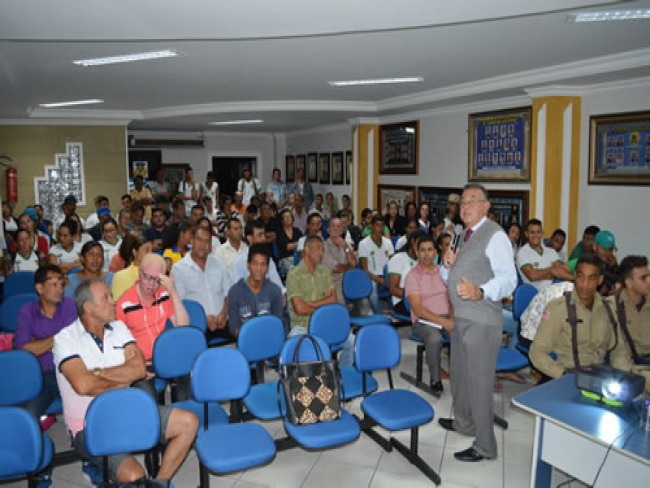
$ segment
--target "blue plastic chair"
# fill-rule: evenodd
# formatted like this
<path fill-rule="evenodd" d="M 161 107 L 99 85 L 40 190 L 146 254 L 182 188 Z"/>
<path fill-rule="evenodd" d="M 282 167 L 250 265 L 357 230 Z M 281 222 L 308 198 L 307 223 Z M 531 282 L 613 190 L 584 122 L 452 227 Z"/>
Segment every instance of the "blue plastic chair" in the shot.
<path fill-rule="evenodd" d="M 207 317 L 204 308 L 199 302 L 193 300 L 185 299 L 182 301 L 188 314 L 191 326 L 197 328 L 206 334 L 208 330 L 207 325 Z M 208 347 L 212 347 L 229 344 L 234 342 L 225 338 L 215 337 L 208 342 Z"/>
<path fill-rule="evenodd" d="M 284 325 L 280 319 L 272 315 L 257 316 L 245 323 L 239 332 L 237 346 L 250 365 L 270 359 L 278 357 L 285 339 Z M 251 386 L 249 391 L 242 400 L 248 412 L 255 417 L 266 420 L 280 418 L 284 413 L 284 409 L 280 410 L 277 399 L 277 380 L 268 382 L 260 382 Z"/>
<path fill-rule="evenodd" d="M 51 438 L 46 434 L 41 434 L 39 426 L 34 417 L 22 408 L 2 406 L 0 410 L 0 481 L 8 481 L 27 477 L 30 487 L 35 487 L 34 474 L 44 470 L 51 464 L 53 455 L 53 444 Z"/>
<path fill-rule="evenodd" d="M 2 331 L 14 333 L 17 330 L 18 322 L 17 323 L 18 313 L 23 306 L 30 302 L 39 300 L 39 296 L 34 292 L 30 293 L 25 293 L 12 295 L 5 299 L 2 305 L 1 318 Z"/>
<path fill-rule="evenodd" d="M 136 388 L 123 388 L 102 393 L 93 399 L 87 410 L 84 422 L 84 440 L 89 454 L 94 457 L 103 457 L 103 463 L 104 481 L 109 481 L 108 464 L 107 457 L 115 454 L 148 451 L 156 447 L 160 439 L 160 420 L 158 407 L 151 396 L 143 390 Z"/>
<path fill-rule="evenodd" d="M 326 341 L 332 353 L 340 351 L 343 343 L 347 340 L 351 329 L 349 313 L 343 305 L 337 304 L 327 304 L 316 309 L 311 315 L 308 328 L 309 334 L 320 337 Z M 351 366 L 341 366 L 340 370 L 341 376 L 341 399 L 346 401 L 363 396 L 362 375 L 357 369 Z M 370 373 L 365 373 L 368 391 L 376 391 L 378 387 L 376 379 Z"/>
<path fill-rule="evenodd" d="M 405 315 L 400 313 L 393 310 L 391 313 L 391 317 L 395 320 L 394 321 L 393 325 L 397 326 L 406 325 L 411 325 L 411 319 L 410 315 Z M 392 305 L 392 295 L 390 295 L 389 275 L 388 270 L 388 266 L 385 264 L 383 272 L 383 277 L 389 291 L 389 300 Z M 403 301 L 407 301 L 406 293 L 404 293 Z M 407 310 L 410 310 L 410 306 L 407 306 Z"/>
<path fill-rule="evenodd" d="M 6 276 L 4 286 L 4 296 L 5 300 L 9 297 L 20 294 L 31 293 L 36 293 L 34 278 L 36 272 L 30 271 L 19 271 Z"/>
<path fill-rule="evenodd" d="M 360 434 L 359 425 L 355 418 L 342 408 L 341 413 L 341 418 L 331 421 L 306 425 L 294 425 L 285 418 L 284 423 L 285 430 L 290 438 L 306 449 L 323 449 L 348 443 L 357 439 Z M 281 366 L 293 362 L 295 350 L 302 336 L 295 336 L 288 338 L 282 349 L 279 361 Z M 298 354 L 299 361 L 313 361 L 318 359 L 318 354 L 313 345 L 310 341 L 303 341 Z M 331 355 L 327 344 L 321 337 L 314 337 L 322 352 L 324 360 L 331 360 Z"/>
<path fill-rule="evenodd" d="M 516 346 L 516 349 L 523 354 L 528 355 L 529 349 L 522 341 L 521 336 L 521 326 L 520 321 L 522 315 L 533 299 L 537 295 L 538 291 L 533 285 L 525 283 L 518 286 L 515 290 L 513 296 L 513 300 L 512 315 L 517 324 L 517 330 L 518 342 Z"/>
<path fill-rule="evenodd" d="M 416 466 L 437 485 L 441 483 L 440 476 L 418 455 L 418 441 L 419 427 L 430 422 L 434 416 L 434 410 L 430 404 L 414 392 L 394 389 L 390 369 L 398 365 L 401 357 L 400 339 L 394 328 L 384 325 L 361 329 L 357 335 L 355 357 L 357 368 L 364 372 L 386 369 L 391 389 L 367 395 L 360 404 L 365 415 L 365 419 L 364 431 L 383 448 L 389 452 L 395 447 L 407 460 Z M 404 430 L 411 430 L 410 449 L 398 440 L 391 436 L 387 439 L 383 437 L 372 428 L 378 425 L 389 431 Z"/>
<path fill-rule="evenodd" d="M 329 220 L 322 219 L 321 224 L 321 236 L 323 240 L 324 241 L 328 239 L 329 235 L 328 229 L 329 225 Z"/>
<path fill-rule="evenodd" d="M 192 367 L 196 357 L 207 348 L 205 336 L 198 328 L 188 327 L 177 327 L 165 331 L 156 339 L 153 349 L 153 366 L 157 376 L 164 380 L 171 380 L 190 375 L 192 371 Z M 171 406 L 195 413 L 200 421 L 201 425 L 227 423 L 228 415 L 218 403 L 210 403 L 206 409 L 203 405 L 191 399 L 173 402 Z"/>
<path fill-rule="evenodd" d="M 217 425 L 205 425 L 205 429 L 195 442 L 195 447 L 200 464 L 200 487 L 209 487 L 209 471 L 219 474 L 224 474 L 246 469 L 266 463 L 275 458 L 276 448 L 273 439 L 261 425 L 250 423 L 234 423 Z M 191 385 L 194 399 L 207 405 L 217 402 L 242 399 L 248 394 L 250 386 L 250 374 L 248 361 L 240 351 L 230 348 L 220 348 L 205 350 L 197 357 L 193 367 Z M 219 371 L 225 374 L 214 374 Z"/>
<path fill-rule="evenodd" d="M 343 294 L 347 302 L 357 304 L 364 299 L 368 300 L 372 293 L 372 283 L 366 272 L 359 269 L 352 269 L 345 272 L 343 276 L 343 280 L 342 284 Z M 361 327 L 378 324 L 387 324 L 391 323 L 391 319 L 387 315 L 379 314 L 371 314 L 369 315 L 350 315 L 350 321 L 353 326 Z"/>

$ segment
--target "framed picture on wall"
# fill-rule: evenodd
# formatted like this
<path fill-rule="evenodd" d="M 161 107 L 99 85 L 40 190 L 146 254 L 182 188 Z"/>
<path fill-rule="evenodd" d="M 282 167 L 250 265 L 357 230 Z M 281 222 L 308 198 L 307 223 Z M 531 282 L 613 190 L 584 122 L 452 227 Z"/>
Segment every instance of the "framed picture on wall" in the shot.
<path fill-rule="evenodd" d="M 418 174 L 418 133 L 419 123 L 415 121 L 386 125 L 380 126 L 380 174 Z"/>
<path fill-rule="evenodd" d="M 531 106 L 513 109 L 469 115 L 469 154 L 468 177 L 469 181 L 488 182 L 500 181 L 505 182 L 530 182 L 531 125 Z"/>
<path fill-rule="evenodd" d="M 287 155 L 285 158 L 286 168 L 286 182 L 291 183 L 295 182 L 295 175 L 296 169 L 295 160 L 295 156 L 291 155 Z"/>
<path fill-rule="evenodd" d="M 306 175 L 306 156 L 303 154 L 296 156 L 296 172 L 301 169 L 303 170 L 303 175 Z"/>
<path fill-rule="evenodd" d="M 320 184 L 330 184 L 330 153 L 319 153 L 319 160 Z"/>
<path fill-rule="evenodd" d="M 332 154 L 332 184 L 338 185 L 342 185 L 344 182 L 344 152 L 336 152 Z"/>
<path fill-rule="evenodd" d="M 517 223 L 523 227 L 529 218 L 529 191 L 503 190 L 489 190 L 490 212 L 495 214 L 496 220 L 506 230 L 512 223 Z"/>
<path fill-rule="evenodd" d="M 353 168 L 353 162 L 352 151 L 346 151 L 345 155 L 346 161 L 345 183 L 346 185 L 350 185 Z"/>
<path fill-rule="evenodd" d="M 650 111 L 620 114 L 591 116 L 590 121 L 589 184 L 620 185 L 650 185 Z"/>
<path fill-rule="evenodd" d="M 310 183 L 314 183 L 318 182 L 318 156 L 315 152 L 313 153 L 307 153 L 307 159 L 306 164 L 307 168 L 306 170 L 307 178 Z"/>
<path fill-rule="evenodd" d="M 391 201 L 395 201 L 399 208 L 399 212 L 403 217 L 405 204 L 410 201 L 415 201 L 416 193 L 416 188 L 413 186 L 389 185 L 377 185 L 377 207 L 383 215 L 387 212 L 388 205 Z"/>

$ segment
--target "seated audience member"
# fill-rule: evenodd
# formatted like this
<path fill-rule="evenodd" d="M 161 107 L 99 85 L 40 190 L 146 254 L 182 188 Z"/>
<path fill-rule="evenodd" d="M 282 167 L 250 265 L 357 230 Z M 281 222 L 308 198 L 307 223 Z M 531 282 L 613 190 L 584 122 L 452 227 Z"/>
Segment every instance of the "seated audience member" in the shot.
<path fill-rule="evenodd" d="M 112 285 L 114 274 L 108 271 L 104 271 L 104 250 L 100 243 L 95 241 L 90 241 L 83 245 L 79 255 L 81 270 L 67 275 L 68 282 L 64 290 L 64 295 L 71 297 L 79 284 L 89 279 L 104 281 L 110 288 Z"/>
<path fill-rule="evenodd" d="M 633 370 L 646 378 L 646 392 L 650 392 L 650 303 L 647 298 L 650 293 L 650 274 L 647 257 L 630 255 L 625 257 L 620 263 L 619 270 L 620 278 L 624 287 L 616 297 L 616 316 L 620 326 L 619 340 L 624 342 L 626 348 L 635 365 Z"/>
<path fill-rule="evenodd" d="M 250 319 L 261 315 L 274 315 L 283 321 L 283 305 L 282 290 L 267 278 L 269 270 L 270 257 L 268 250 L 264 244 L 254 243 L 249 248 L 247 255 L 247 278 L 242 278 L 235 282 L 230 289 L 227 296 L 228 318 L 229 330 L 233 337 L 238 337 L 240 328 Z"/>
<path fill-rule="evenodd" d="M 74 235 L 74 241 L 82 246 L 86 243 L 94 240 L 94 237 L 89 234 L 85 230 L 82 219 L 76 214 L 72 214 L 67 220 L 69 221 L 73 221 L 77 224 L 76 229 Z M 97 236 L 101 239 L 101 224 L 100 225 L 100 232 Z M 101 222 L 101 216 L 99 221 Z"/>
<path fill-rule="evenodd" d="M 306 234 L 298 240 L 297 248 L 300 258 L 302 259 L 304 247 L 304 242 L 308 236 L 317 236 L 322 238 L 321 230 L 322 228 L 322 218 L 320 214 L 315 212 L 309 214 L 307 221 Z"/>
<path fill-rule="evenodd" d="M 388 262 L 388 278 L 389 282 L 387 285 L 390 291 L 393 310 L 401 314 L 409 314 L 403 302 L 406 277 L 417 262 L 417 245 L 419 240 L 428 234 L 426 234 L 418 229 L 411 235 L 407 241 L 406 249 L 393 255 Z"/>
<path fill-rule="evenodd" d="M 327 304 L 336 303 L 336 294 L 329 270 L 321 264 L 324 252 L 323 240 L 317 236 L 309 236 L 305 243 L 305 252 L 303 260 L 289 272 L 287 279 L 287 294 L 290 304 L 289 308 L 291 323 L 291 336 L 306 334 L 311 314 L 318 308 Z M 340 366 L 349 366 L 353 364 L 354 344 L 354 337 L 351 332 L 343 347 L 339 360 Z"/>
<path fill-rule="evenodd" d="M 199 194 L 199 185 L 194 179 L 193 169 L 189 166 L 185 171 L 185 177 L 179 184 L 177 192 L 177 198 L 183 200 L 185 205 L 185 215 L 189 215 L 192 207 L 196 205 Z"/>
<path fill-rule="evenodd" d="M 129 192 L 132 199 L 132 211 L 135 205 L 140 205 L 144 209 L 146 209 L 146 214 L 144 218 L 148 219 L 151 217 L 150 206 L 153 202 L 153 195 L 150 189 L 144 186 L 144 179 L 142 175 L 137 175 L 133 178 L 134 188 Z"/>
<path fill-rule="evenodd" d="M 271 252 L 271 244 L 277 237 L 279 228 L 277 219 L 272 208 L 271 204 L 267 202 L 263 202 L 260 206 L 260 220 L 264 223 L 265 233 L 264 235 L 265 239 L 265 243 L 268 244 L 269 250 Z"/>
<path fill-rule="evenodd" d="M 197 224 L 200 219 L 204 217 L 204 208 L 199 204 L 193 206 L 190 212 L 189 219 L 189 223 L 192 230 L 195 230 Z"/>
<path fill-rule="evenodd" d="M 599 293 L 605 296 L 615 293 L 620 286 L 619 279 L 618 261 L 615 252 L 617 251 L 614 234 L 607 230 L 601 230 L 595 236 L 593 245 L 594 253 L 600 258 L 603 263 L 603 280 L 602 285 L 598 288 Z"/>
<path fill-rule="evenodd" d="M 13 207 L 11 203 L 4 201 L 2 203 L 2 211 L 4 226 L 4 231 L 10 235 L 14 235 L 18 229 L 18 225 L 17 221 L 13 215 Z"/>
<path fill-rule="evenodd" d="M 528 243 L 521 247 L 518 252 L 516 258 L 517 267 L 520 271 L 523 282 L 531 284 L 540 290 L 551 284 L 556 278 L 567 280 L 571 280 L 572 276 L 567 265 L 561 261 L 560 257 L 554 249 L 547 247 L 542 243 L 543 237 L 543 230 L 541 221 L 537 219 L 531 219 L 527 224 L 525 233 L 528 240 Z"/>
<path fill-rule="evenodd" d="M 170 221 L 170 225 L 175 225 L 187 221 L 186 209 L 185 204 L 183 200 L 177 197 L 172 203 L 172 215 Z"/>
<path fill-rule="evenodd" d="M 118 234 L 118 224 L 113 218 L 107 217 L 102 220 L 101 223 L 102 238 L 99 242 L 104 250 L 104 272 L 108 272 L 112 258 L 118 253 L 123 239 Z"/>
<path fill-rule="evenodd" d="M 375 313 L 380 313 L 378 290 L 378 286 L 389 286 L 384 282 L 383 273 L 383 269 L 394 252 L 393 246 L 390 239 L 383 236 L 385 224 L 383 216 L 379 215 L 375 215 L 372 219 L 372 232 L 359 243 L 358 255 L 361 269 L 365 271 L 369 276 L 373 285 L 373 292 L 370 298 L 371 304 Z"/>
<path fill-rule="evenodd" d="M 119 211 L 118 216 L 117 225 L 118 237 L 123 238 L 127 233 L 136 231 L 133 222 L 132 208 L 124 208 Z"/>
<path fill-rule="evenodd" d="M 607 298 L 603 298 L 596 290 L 603 280 L 602 269 L 603 265 L 601 260 L 593 254 L 587 254 L 578 259 L 575 275 L 575 282 L 573 291 L 553 301 L 548 305 L 531 346 L 529 356 L 533 366 L 544 375 L 542 381 L 558 377 L 569 371 L 580 367 L 601 364 L 609 360 L 613 367 L 626 371 L 631 369 L 631 362 L 621 341 L 617 340 L 617 324 L 614 318 L 614 308 Z M 575 310 L 576 325 L 571 324 L 572 310 Z M 575 340 L 578 349 L 574 352 L 572 345 Z M 555 353 L 558 359 L 553 359 L 550 353 Z"/>
<path fill-rule="evenodd" d="M 337 214 L 338 210 L 338 205 L 334 196 L 332 192 L 328 192 L 325 194 L 324 213 L 323 218 L 328 219 Z M 329 217 L 326 217 L 325 214 L 329 214 Z"/>
<path fill-rule="evenodd" d="M 124 194 L 120 197 L 121 205 L 122 205 L 121 209 L 131 209 L 133 202 L 133 200 L 130 194 Z"/>
<path fill-rule="evenodd" d="M 150 221 L 148 218 L 145 218 L 145 207 L 138 203 L 134 203 L 131 210 L 133 233 L 143 234 L 145 230 L 149 227 Z"/>
<path fill-rule="evenodd" d="M 54 335 L 76 320 L 77 316 L 76 306 L 73 299 L 63 296 L 64 276 L 60 268 L 54 265 L 49 264 L 40 267 L 35 274 L 35 288 L 40 300 L 28 303 L 17 311 L 17 327 L 15 339 L 15 348 L 29 351 L 37 357 L 43 374 L 43 388 L 37 397 L 22 405 L 28 411 L 38 420 L 46 411 L 49 406 L 59 394 L 56 379 L 52 351 Z"/>
<path fill-rule="evenodd" d="M 310 213 L 317 212 L 322 218 L 328 220 L 331 216 L 329 210 L 324 208 L 323 205 L 324 201 L 323 200 L 323 194 L 317 193 L 314 197 L 314 201 L 312 206 L 309 210 Z"/>
<path fill-rule="evenodd" d="M 58 265 L 63 273 L 66 274 L 72 269 L 80 266 L 79 253 L 81 246 L 73 241 L 73 235 L 69 221 L 64 221 L 59 227 L 57 234 L 57 239 L 58 243 L 51 247 L 48 258 L 49 264 Z"/>
<path fill-rule="evenodd" d="M 51 244 L 54 231 L 53 230 L 53 226 L 51 221 L 44 218 L 44 211 L 43 206 L 39 204 L 35 204 L 34 207 L 37 213 L 37 232 L 41 235 L 47 238 L 49 243 Z"/>
<path fill-rule="evenodd" d="M 278 168 L 274 168 L 272 172 L 272 181 L 267 186 L 267 200 L 279 209 L 285 206 L 287 199 L 287 193 L 285 184 L 281 180 L 281 170 Z"/>
<path fill-rule="evenodd" d="M 563 262 L 566 262 L 566 253 L 563 251 L 566 239 L 566 234 L 564 230 L 559 228 L 555 229 L 548 242 L 545 242 L 545 245 L 554 249 L 558 254 Z"/>
<path fill-rule="evenodd" d="M 337 302 L 345 306 L 345 300 L 342 290 L 342 282 L 345 271 L 356 268 L 357 262 L 355 254 L 349 243 L 342 237 L 346 231 L 340 218 L 335 217 L 330 219 L 329 224 L 329 237 L 324 243 L 324 256 L 322 262 L 323 265 L 330 270 L 336 293 Z"/>
<path fill-rule="evenodd" d="M 170 228 L 163 243 L 163 251 L 162 255 L 166 263 L 168 273 L 170 272 L 174 264 L 178 262 L 186 255 L 189 250 L 189 244 L 192 238 L 193 231 L 188 220 L 187 222 L 183 222 Z"/>
<path fill-rule="evenodd" d="M 206 181 L 199 185 L 199 197 L 198 201 L 204 205 L 208 204 L 205 200 L 205 196 L 210 198 L 210 203 L 212 208 L 216 207 L 219 200 L 220 193 L 219 190 L 219 185 L 215 178 L 213 171 L 208 171 L 206 175 Z M 206 213 L 207 211 L 207 206 L 206 207 Z"/>
<path fill-rule="evenodd" d="M 516 222 L 511 224 L 508 228 L 507 233 L 509 239 L 512 245 L 513 253 L 516 259 L 517 252 L 518 252 L 522 245 L 522 237 L 521 226 Z"/>
<path fill-rule="evenodd" d="M 407 220 L 411 220 L 415 219 L 417 221 L 419 217 L 417 205 L 412 201 L 410 201 L 405 203 L 404 208 L 404 215 Z"/>
<path fill-rule="evenodd" d="M 95 211 L 89 215 L 86 219 L 85 223 L 86 228 L 90 230 L 94 227 L 99 224 L 100 219 L 99 210 L 103 208 L 108 209 L 108 215 L 110 215 L 110 206 L 108 197 L 104 195 L 99 195 L 94 198 Z"/>
<path fill-rule="evenodd" d="M 169 230 L 166 224 L 166 215 L 165 211 L 159 208 L 152 208 L 151 226 L 144 231 L 144 236 L 153 243 L 153 251 L 163 251 L 162 243 Z"/>
<path fill-rule="evenodd" d="M 364 238 L 369 235 L 372 231 L 372 220 L 376 215 L 380 215 L 379 211 L 367 209 L 371 212 L 366 216 L 366 220 L 365 218 L 363 227 L 362 232 Z M 391 238 L 390 229 L 384 224 L 383 232 L 383 236 L 389 239 Z"/>
<path fill-rule="evenodd" d="M 37 213 L 35 209 L 28 206 L 20 216 L 18 220 L 18 228 L 26 230 L 29 234 L 29 237 L 31 248 L 45 258 L 47 258 L 49 253 L 49 243 L 47 238 L 38 234 L 36 226 L 37 218 Z M 10 250 L 15 252 L 15 246 Z"/>
<path fill-rule="evenodd" d="M 166 321 L 170 320 L 173 326 L 184 326 L 189 324 L 189 318 L 181 299 L 175 287 L 173 276 L 167 276 L 165 263 L 162 257 L 154 253 L 145 255 L 139 268 L 139 277 L 135 284 L 121 295 L 115 306 L 118 320 L 124 322 L 133 335 L 139 348 L 148 362 L 152 360 L 153 345 L 156 339 L 165 329 Z"/>
<path fill-rule="evenodd" d="M 213 198 L 206 194 L 202 199 L 202 203 L 205 211 L 204 215 L 210 220 L 211 225 L 215 225 L 218 214 L 218 211 L 213 202 Z"/>
<path fill-rule="evenodd" d="M 204 216 L 197 221 L 196 228 L 202 228 L 206 230 L 210 233 L 211 237 L 211 246 L 212 252 L 214 255 L 215 250 L 221 246 L 221 243 L 213 226 L 208 218 Z"/>
<path fill-rule="evenodd" d="M 298 228 L 293 226 L 294 218 L 290 208 L 283 208 L 279 214 L 279 218 L 281 225 L 277 234 L 278 260 L 278 264 L 279 272 L 284 276 L 286 276 L 294 262 L 294 253 L 297 247 L 299 241 L 302 236 L 302 232 Z"/>
<path fill-rule="evenodd" d="M 229 276 L 232 276 L 233 266 L 234 260 L 240 255 L 245 253 L 248 247 L 246 243 L 242 241 L 242 224 L 238 218 L 233 217 L 229 220 L 226 232 L 227 238 L 226 242 L 214 252 L 216 258 L 220 260 L 225 266 Z"/>
<path fill-rule="evenodd" d="M 362 236 L 360 228 L 353 224 L 353 215 L 351 211 L 346 209 L 342 209 L 337 214 L 341 222 L 344 229 L 344 237 L 346 241 L 353 249 L 357 249 L 358 244 L 361 240 L 363 236 Z"/>
<path fill-rule="evenodd" d="M 418 221 L 420 229 L 424 232 L 431 235 L 435 226 L 434 222 L 431 219 L 431 213 L 429 204 L 426 202 L 421 202 L 419 209 L 419 216 Z"/>
<path fill-rule="evenodd" d="M 223 195 L 221 198 L 221 205 L 218 210 L 216 222 L 217 235 L 222 243 L 226 241 L 226 232 L 230 218 L 233 217 L 239 219 L 243 226 L 243 217 L 237 212 L 232 211 L 232 198 L 228 195 Z"/>
<path fill-rule="evenodd" d="M 387 212 L 385 216 L 386 224 L 389 229 L 391 236 L 402 236 L 406 231 L 406 219 L 399 214 L 399 207 L 395 201 L 390 201 L 388 207 Z"/>
<path fill-rule="evenodd" d="M 425 345 L 425 357 L 429 369 L 430 379 L 430 386 L 434 393 L 440 395 L 443 391 L 440 371 L 442 344 L 443 339 L 441 329 L 425 324 L 422 320 L 438 324 L 449 334 L 453 328 L 453 311 L 448 296 L 446 286 L 441 278 L 440 271 L 434 260 L 436 252 L 433 240 L 430 236 L 426 235 L 416 240 L 418 262 L 405 278 L 404 291 L 411 305 L 411 317 L 413 325 L 413 332 L 422 339 Z"/>
<path fill-rule="evenodd" d="M 405 234 L 400 237 L 395 244 L 394 249 L 395 247 L 395 252 L 398 252 L 407 250 L 406 246 L 408 238 L 416 231 L 419 230 L 419 225 L 416 219 L 412 219 L 407 222 L 405 229 Z"/>
<path fill-rule="evenodd" d="M 447 210 L 446 215 L 442 222 L 444 226 L 443 231 L 450 234 L 452 237 L 456 234 L 460 234 L 463 230 L 463 225 L 460 216 L 460 195 L 456 193 L 452 193 L 448 195 L 447 204 Z"/>
<path fill-rule="evenodd" d="M 230 274 L 230 280 L 229 287 L 241 279 L 248 277 L 248 254 L 250 247 L 254 244 L 265 244 L 265 227 L 263 222 L 258 219 L 246 227 L 246 238 L 248 246 L 243 252 L 235 257 L 232 263 L 232 268 Z M 286 291 L 278 272 L 274 262 L 270 261 L 268 268 L 267 279 L 279 287 L 284 295 Z"/>
<path fill-rule="evenodd" d="M 148 182 L 148 186 L 152 193 L 155 200 L 156 199 L 162 197 L 168 200 L 172 195 L 169 183 L 165 181 L 164 168 L 157 168 L 155 180 Z"/>
<path fill-rule="evenodd" d="M 143 355 L 124 323 L 116 319 L 115 305 L 109 288 L 104 282 L 88 281 L 79 286 L 75 294 L 75 300 L 79 318 L 55 336 L 53 350 L 59 388 L 61 392 L 66 427 L 70 433 L 75 450 L 98 470 L 103 470 L 103 458 L 89 456 L 84 439 L 84 420 L 87 409 L 94 397 L 108 390 L 127 387 L 148 376 Z M 196 416 L 191 412 L 166 406 L 158 406 L 161 422 L 161 440 L 164 439 L 165 447 L 160 466 L 156 476 L 161 479 L 171 479 L 182 463 L 193 444 L 199 424 Z M 136 459 L 127 453 L 108 456 L 108 479 L 122 482 L 132 482 L 145 476 L 146 472 Z"/>
<path fill-rule="evenodd" d="M 569 256 L 569 260 L 577 259 L 583 255 L 583 254 L 594 253 L 593 244 L 596 235 L 600 230 L 599 226 L 591 225 L 584 230 L 581 242 L 576 245 L 572 251 Z"/>
<path fill-rule="evenodd" d="M 129 234 L 124 240 L 120 248 L 120 254 L 125 263 L 125 268 L 115 273 L 113 277 L 111 286 L 113 298 L 115 300 L 119 299 L 123 293 L 133 285 L 137 281 L 138 277 L 139 267 L 144 256 L 154 251 L 151 241 L 140 235 Z"/>
<path fill-rule="evenodd" d="M 368 208 L 364 208 L 361 213 L 361 220 L 359 226 L 361 230 L 362 238 L 366 236 L 371 233 L 372 227 L 371 222 L 373 214 L 372 209 Z"/>
<path fill-rule="evenodd" d="M 247 204 L 243 203 L 243 193 L 240 191 L 236 191 L 234 194 L 231 209 L 232 212 L 236 212 L 243 218 L 247 210 Z"/>
<path fill-rule="evenodd" d="M 304 198 L 301 194 L 296 194 L 294 200 L 292 210 L 293 215 L 294 219 L 294 226 L 297 227 L 304 235 L 306 232 L 307 226 L 308 210 L 304 206 Z"/>
<path fill-rule="evenodd" d="M 53 226 L 55 232 L 61 223 L 72 216 L 72 215 L 76 215 L 77 201 L 76 196 L 70 194 L 65 197 L 63 202 L 61 205 L 61 210 L 63 211 L 63 215 L 55 220 Z M 84 227 L 84 223 L 80 218 L 80 227 Z"/>
<path fill-rule="evenodd" d="M 194 232 L 191 242 L 191 251 L 173 266 L 172 273 L 176 289 L 181 299 L 193 300 L 201 304 L 206 314 L 208 330 L 216 336 L 229 338 L 227 323 L 227 297 L 230 284 L 230 278 L 224 265 L 215 257 L 211 253 L 211 235 L 210 230 L 199 226 Z"/>
<path fill-rule="evenodd" d="M 91 217 L 94 216 L 97 223 L 94 225 L 88 228 L 87 234 L 83 235 L 89 235 L 93 240 L 98 241 L 102 239 L 101 230 L 101 223 L 104 218 L 112 218 L 109 207 L 100 207 L 95 213 L 91 214 Z M 79 239 L 78 244 L 83 245 Z M 91 221 L 90 216 L 87 220 Z"/>
<path fill-rule="evenodd" d="M 445 232 L 441 232 L 435 240 L 435 245 L 437 254 L 435 260 L 436 265 L 443 266 L 442 258 L 451 246 L 452 240 L 452 235 Z"/>
<path fill-rule="evenodd" d="M 29 231 L 22 228 L 16 232 L 16 252 L 12 255 L 10 259 L 4 262 L 5 266 L 4 271 L 5 275 L 22 271 L 36 271 L 39 267 L 48 261 L 40 252 L 33 249 L 33 241 Z"/>

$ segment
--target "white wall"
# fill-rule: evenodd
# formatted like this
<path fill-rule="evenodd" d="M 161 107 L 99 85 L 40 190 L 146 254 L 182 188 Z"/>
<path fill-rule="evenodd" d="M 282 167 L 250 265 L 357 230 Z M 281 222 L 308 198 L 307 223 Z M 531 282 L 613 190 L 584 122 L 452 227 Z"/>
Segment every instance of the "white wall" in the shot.
<path fill-rule="evenodd" d="M 286 154 L 290 155 L 305 154 L 311 152 L 324 153 L 341 152 L 350 151 L 352 146 L 352 126 L 345 124 L 334 126 L 312 131 L 304 131 L 289 133 L 286 134 Z M 328 192 L 332 192 L 340 208 L 341 205 L 341 196 L 345 194 L 351 195 L 351 185 L 326 185 L 318 183 L 311 183 L 315 194 L 320 193 L 324 196 Z M 284 161 L 281 166 L 284 177 L 286 177 L 284 163 Z"/>
<path fill-rule="evenodd" d="M 581 163 L 578 229 L 580 234 L 588 224 L 596 224 L 613 232 L 616 237 L 619 258 L 629 254 L 638 254 L 650 256 L 650 226 L 648 219 L 648 213 L 650 209 L 650 186 L 612 186 L 588 185 L 589 131 L 589 116 L 646 110 L 650 110 L 650 80 L 645 83 L 634 86 L 625 86 L 587 93 L 582 98 L 581 138 L 580 159 Z"/>

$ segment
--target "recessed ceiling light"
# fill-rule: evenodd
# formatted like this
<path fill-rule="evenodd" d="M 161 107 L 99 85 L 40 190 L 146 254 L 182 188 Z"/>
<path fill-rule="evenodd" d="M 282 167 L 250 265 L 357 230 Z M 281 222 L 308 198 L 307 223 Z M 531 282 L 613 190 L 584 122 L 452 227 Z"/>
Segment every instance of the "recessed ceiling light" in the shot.
<path fill-rule="evenodd" d="M 160 51 L 146 52 L 114 56 L 93 58 L 72 61 L 74 64 L 86 67 L 97 66 L 111 64 L 123 63 L 140 61 L 164 58 L 175 57 L 179 55 L 178 51 L 170 50 L 164 50 Z"/>
<path fill-rule="evenodd" d="M 355 86 L 387 84 L 410 83 L 423 82 L 423 77 L 419 76 L 414 77 L 388 78 L 356 80 L 328 81 L 329 85 L 334 87 Z"/>
<path fill-rule="evenodd" d="M 217 126 L 228 125 L 239 125 L 252 124 L 263 123 L 264 121 L 260 119 L 253 119 L 249 120 L 236 120 L 228 121 L 210 122 L 209 125 Z"/>
<path fill-rule="evenodd" d="M 84 100 L 80 100 L 57 102 L 49 103 L 45 103 L 39 104 L 40 107 L 45 108 L 52 108 L 72 106 L 81 105 L 95 104 L 104 103 L 104 99 L 88 99 Z"/>
<path fill-rule="evenodd" d="M 567 16 L 567 22 L 579 23 L 588 22 L 623 21 L 622 20 L 645 20 L 650 19 L 650 9 L 641 9 L 637 10 L 606 11 L 594 12 L 587 12 L 571 14 Z"/>

